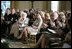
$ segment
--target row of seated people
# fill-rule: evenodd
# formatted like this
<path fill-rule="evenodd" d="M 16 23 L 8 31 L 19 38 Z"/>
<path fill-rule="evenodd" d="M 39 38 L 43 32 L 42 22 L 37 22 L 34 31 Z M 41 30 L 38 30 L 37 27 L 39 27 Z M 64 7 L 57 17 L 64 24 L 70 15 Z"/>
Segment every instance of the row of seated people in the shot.
<path fill-rule="evenodd" d="M 27 10 L 21 11 L 18 9 L 17 8 L 17 13 L 14 8 L 13 8 L 11 11 L 8 7 L 4 16 L 2 14 L 1 17 L 1 24 L 2 26 L 1 27 L 2 31 L 1 29 L 1 34 L 5 34 L 6 36 L 10 37 L 11 34 L 13 34 L 15 38 L 19 39 L 23 37 L 24 36 L 26 40 L 25 44 L 26 43 L 28 43 L 28 37 L 29 39 L 28 34 L 35 33 L 37 33 L 37 38 L 36 36 L 37 40 L 36 38 L 37 42 L 35 45 L 35 47 L 38 47 L 38 45 L 41 45 L 41 47 L 44 47 L 45 42 L 48 43 L 49 46 L 50 40 L 49 39 L 53 37 L 58 38 L 59 37 L 63 40 L 64 40 L 66 36 L 67 39 L 66 34 L 67 36 L 68 32 L 71 32 L 70 27 L 68 27 L 72 24 L 71 23 L 70 20 L 71 22 L 70 16 L 71 18 L 71 14 L 66 12 L 67 13 L 63 12 L 50 12 L 50 13 L 42 11 L 38 11 L 31 9 L 29 11 Z M 50 29 L 55 31 L 56 33 L 51 32 Z M 71 43 L 70 38 L 68 42 L 70 41 Z M 69 24 L 70 24 L 69 26 L 68 24 Z"/>

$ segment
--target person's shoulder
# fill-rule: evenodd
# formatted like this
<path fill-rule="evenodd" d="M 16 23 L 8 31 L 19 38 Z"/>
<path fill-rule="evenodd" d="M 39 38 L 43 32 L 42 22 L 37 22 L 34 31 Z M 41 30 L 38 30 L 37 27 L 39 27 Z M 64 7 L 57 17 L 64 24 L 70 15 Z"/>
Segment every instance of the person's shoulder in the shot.
<path fill-rule="evenodd" d="M 25 18 L 28 20 L 29 20 L 29 18 Z"/>
<path fill-rule="evenodd" d="M 13 15 L 18 15 L 16 13 Z"/>
<path fill-rule="evenodd" d="M 11 14 L 8 15 L 11 16 Z"/>
<path fill-rule="evenodd" d="M 7 16 L 6 12 L 4 16 Z"/>
<path fill-rule="evenodd" d="M 15 12 L 14 14 L 10 14 L 13 15 L 17 15 Z"/>

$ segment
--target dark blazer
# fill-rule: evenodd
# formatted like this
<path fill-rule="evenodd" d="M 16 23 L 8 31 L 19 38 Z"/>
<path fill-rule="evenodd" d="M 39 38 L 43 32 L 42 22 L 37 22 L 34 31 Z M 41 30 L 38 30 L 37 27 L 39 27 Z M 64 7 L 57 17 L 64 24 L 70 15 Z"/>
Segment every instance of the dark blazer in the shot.
<path fill-rule="evenodd" d="M 16 21 L 15 22 L 16 18 L 18 21 L 18 17 L 16 13 L 15 14 L 11 14 L 11 21 L 13 25 Z"/>
<path fill-rule="evenodd" d="M 6 14 L 4 15 L 5 21 L 11 21 L 11 14 L 8 15 Z"/>

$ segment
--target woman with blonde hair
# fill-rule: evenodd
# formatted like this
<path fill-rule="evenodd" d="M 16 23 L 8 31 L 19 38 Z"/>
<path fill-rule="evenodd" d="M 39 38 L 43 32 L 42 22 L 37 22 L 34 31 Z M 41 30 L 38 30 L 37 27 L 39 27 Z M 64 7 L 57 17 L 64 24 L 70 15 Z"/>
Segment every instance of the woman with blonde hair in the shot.
<path fill-rule="evenodd" d="M 19 34 L 18 32 L 23 30 L 24 27 L 28 25 L 29 19 L 27 17 L 27 13 L 26 13 L 22 11 L 20 11 L 20 16 L 19 20 L 15 23 L 13 25 L 11 29 L 11 30 L 10 34 L 14 34 L 14 38 L 15 36 L 17 38 Z"/>
<path fill-rule="evenodd" d="M 45 16 L 44 23 L 48 24 L 47 23 L 49 22 L 50 18 L 50 17 L 49 13 L 45 13 Z"/>
<path fill-rule="evenodd" d="M 54 21 L 58 21 L 56 20 L 58 18 L 58 14 L 54 12 L 52 13 L 51 13 L 50 17 L 48 19 L 50 19 L 50 21 L 49 24 L 45 24 L 44 22 L 41 29 L 41 35 L 34 47 L 39 47 L 40 44 L 41 44 L 41 48 L 44 48 L 45 44 L 50 45 L 50 42 L 51 41 L 50 38 L 55 38 L 56 37 L 58 38 L 60 34 L 62 33 L 61 31 L 58 33 L 58 31 L 56 29 L 55 30 L 53 28 L 51 28 L 53 26 L 53 27 L 57 25 L 54 25 L 55 22 Z M 50 30 L 53 30 L 57 33 L 54 34 L 53 32 L 50 32 Z M 51 25 L 50 23 L 52 23 Z M 56 23 L 58 23 L 56 22 Z M 49 25 L 47 26 L 47 25 Z M 51 29 L 49 30 L 49 29 Z M 59 33 L 61 33 L 59 34 Z M 48 15 L 47 15 L 48 16 Z M 51 19 L 50 18 L 51 18 Z M 52 21 L 52 22 L 51 22 Z"/>
<path fill-rule="evenodd" d="M 29 19 L 27 17 L 27 13 L 26 13 L 22 11 L 21 10 L 20 15 L 22 17 L 19 18 L 18 23 L 20 28 L 18 29 L 20 30 L 24 30 L 22 29 L 26 26 L 28 26 Z"/>
<path fill-rule="evenodd" d="M 65 27 L 66 23 L 65 25 L 66 19 L 65 15 L 62 11 L 61 13 L 60 11 L 58 19 L 60 19 L 58 20 L 62 23 L 62 27 Z"/>
<path fill-rule="evenodd" d="M 38 12 L 41 16 L 43 20 L 44 23 L 45 16 L 45 12 L 41 11 L 38 11 Z"/>
<path fill-rule="evenodd" d="M 32 25 L 33 26 L 28 26 L 24 28 L 21 34 L 18 38 L 19 40 L 21 38 L 23 34 L 24 34 L 26 41 L 27 44 L 28 42 L 28 32 L 30 34 L 34 33 L 38 33 L 38 31 L 40 28 L 43 22 L 42 18 L 41 18 L 40 14 L 37 14 L 36 17 L 36 19 Z"/>

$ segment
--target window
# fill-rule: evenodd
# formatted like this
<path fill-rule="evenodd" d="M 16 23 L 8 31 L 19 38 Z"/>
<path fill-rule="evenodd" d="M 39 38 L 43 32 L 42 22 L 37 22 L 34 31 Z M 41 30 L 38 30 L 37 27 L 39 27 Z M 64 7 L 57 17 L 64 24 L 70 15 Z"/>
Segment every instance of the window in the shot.
<path fill-rule="evenodd" d="M 54 11 L 58 11 L 58 9 L 59 1 L 51 1 L 51 10 Z"/>
<path fill-rule="evenodd" d="M 4 15 L 7 8 L 10 8 L 10 1 L 1 1 L 1 7 L 3 15 Z"/>

